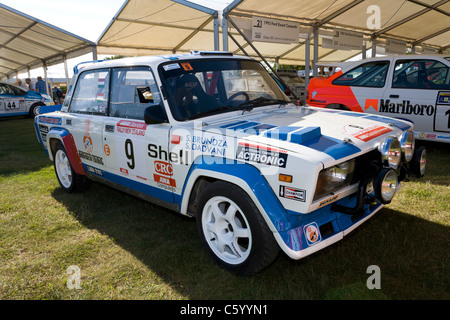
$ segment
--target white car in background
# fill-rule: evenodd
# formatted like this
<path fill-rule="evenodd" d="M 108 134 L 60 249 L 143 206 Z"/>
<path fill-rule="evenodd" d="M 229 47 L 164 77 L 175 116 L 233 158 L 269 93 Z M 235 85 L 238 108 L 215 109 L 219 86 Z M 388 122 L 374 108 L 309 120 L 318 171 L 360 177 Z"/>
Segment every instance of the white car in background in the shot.
<path fill-rule="evenodd" d="M 405 56 L 390 56 L 366 59 L 346 65 L 342 70 L 326 78 L 315 78 L 310 80 L 308 87 L 307 102 L 309 106 L 346 110 L 385 116 L 406 120 L 413 123 L 415 136 L 419 139 L 444 142 L 450 143 L 450 57 L 434 55 L 407 55 Z"/>

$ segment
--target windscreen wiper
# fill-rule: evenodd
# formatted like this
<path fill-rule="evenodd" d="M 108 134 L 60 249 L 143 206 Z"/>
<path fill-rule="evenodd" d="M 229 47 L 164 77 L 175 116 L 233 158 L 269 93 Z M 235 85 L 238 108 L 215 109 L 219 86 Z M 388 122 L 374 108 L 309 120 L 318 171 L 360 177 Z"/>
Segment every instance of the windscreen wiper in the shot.
<path fill-rule="evenodd" d="M 270 97 L 266 97 L 263 96 L 256 98 L 240 104 L 237 108 L 243 109 L 243 113 L 246 111 L 250 111 L 255 107 L 271 104 L 278 104 L 283 105 L 288 103 L 289 101 L 278 99 L 277 99 Z"/>

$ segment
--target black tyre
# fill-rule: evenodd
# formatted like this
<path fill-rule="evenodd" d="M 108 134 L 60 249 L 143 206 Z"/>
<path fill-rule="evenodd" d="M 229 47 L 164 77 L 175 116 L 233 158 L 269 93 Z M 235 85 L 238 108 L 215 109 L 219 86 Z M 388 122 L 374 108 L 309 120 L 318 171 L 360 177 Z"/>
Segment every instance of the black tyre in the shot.
<path fill-rule="evenodd" d="M 82 175 L 77 174 L 73 169 L 71 165 L 65 149 L 61 142 L 58 142 L 55 148 L 54 153 L 54 166 L 56 175 L 59 183 L 66 193 L 70 193 L 81 192 L 87 189 L 90 185 L 90 180 L 86 177 Z"/>
<path fill-rule="evenodd" d="M 39 111 L 39 107 L 42 106 L 44 106 L 44 104 L 40 103 L 36 103 L 32 105 L 29 110 L 29 116 L 33 118 L 37 116 Z"/>
<path fill-rule="evenodd" d="M 278 255 L 279 247 L 261 214 L 249 196 L 240 188 L 227 182 L 217 181 L 208 186 L 201 194 L 199 199 L 196 219 L 199 236 L 208 255 L 221 267 L 239 275 L 248 276 L 258 272 L 270 265 Z"/>

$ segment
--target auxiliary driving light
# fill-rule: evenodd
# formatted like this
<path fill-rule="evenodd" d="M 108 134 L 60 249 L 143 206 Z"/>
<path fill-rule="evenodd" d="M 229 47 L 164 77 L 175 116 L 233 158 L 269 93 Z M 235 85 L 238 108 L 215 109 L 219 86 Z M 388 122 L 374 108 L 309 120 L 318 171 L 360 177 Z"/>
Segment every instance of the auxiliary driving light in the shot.
<path fill-rule="evenodd" d="M 395 137 L 387 137 L 380 145 L 379 150 L 381 153 L 383 166 L 392 168 L 397 169 L 400 163 L 401 157 L 401 145 L 399 140 Z"/>
<path fill-rule="evenodd" d="M 402 153 L 402 160 L 406 162 L 410 162 L 414 155 L 415 143 L 414 133 L 411 131 L 406 131 L 401 135 L 400 140 L 401 147 Z"/>
<path fill-rule="evenodd" d="M 373 185 L 376 198 L 382 203 L 386 204 L 390 203 L 394 196 L 395 196 L 398 185 L 398 180 L 396 170 L 386 168 L 381 171 L 375 179 Z"/>

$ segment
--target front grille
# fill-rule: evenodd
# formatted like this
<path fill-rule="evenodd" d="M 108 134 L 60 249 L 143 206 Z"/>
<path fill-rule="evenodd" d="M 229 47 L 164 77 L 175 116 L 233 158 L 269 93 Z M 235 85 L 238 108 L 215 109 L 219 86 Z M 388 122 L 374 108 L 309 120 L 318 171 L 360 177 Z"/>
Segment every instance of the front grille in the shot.
<path fill-rule="evenodd" d="M 382 167 L 381 158 L 379 151 L 375 149 L 375 150 L 369 152 L 360 156 L 355 159 L 355 166 L 351 183 L 352 184 L 356 183 L 364 179 L 371 178 L 375 177 L 375 176 L 379 171 Z"/>

